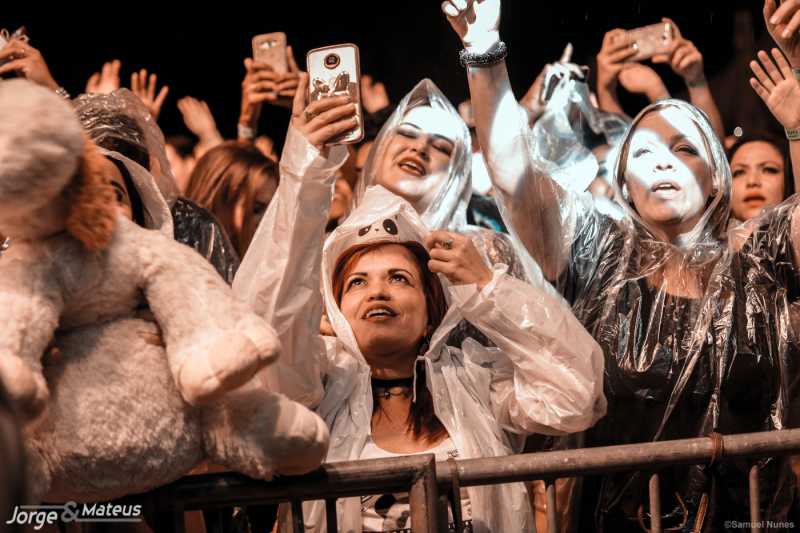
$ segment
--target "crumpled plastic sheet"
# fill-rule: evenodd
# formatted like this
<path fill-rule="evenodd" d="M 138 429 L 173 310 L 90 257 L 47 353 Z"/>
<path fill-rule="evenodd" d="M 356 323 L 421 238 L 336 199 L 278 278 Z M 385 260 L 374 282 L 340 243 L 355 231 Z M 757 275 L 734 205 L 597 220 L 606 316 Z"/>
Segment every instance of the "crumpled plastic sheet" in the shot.
<path fill-rule="evenodd" d="M 171 211 L 174 223 L 174 239 L 193 248 L 210 262 L 221 276 L 228 284 L 232 283 L 240 262 L 237 252 L 224 231 L 220 225 L 208 211 L 185 198 L 178 198 L 173 205 Z"/>
<path fill-rule="evenodd" d="M 178 196 L 178 190 L 166 155 L 164 136 L 156 122 L 140 99 L 128 89 L 123 88 L 108 94 L 82 94 L 73 101 L 79 118 L 84 128 L 92 139 L 100 146 L 104 146 L 107 141 L 120 140 L 141 148 L 151 157 L 149 169 L 155 179 L 161 193 L 170 206 Z"/>

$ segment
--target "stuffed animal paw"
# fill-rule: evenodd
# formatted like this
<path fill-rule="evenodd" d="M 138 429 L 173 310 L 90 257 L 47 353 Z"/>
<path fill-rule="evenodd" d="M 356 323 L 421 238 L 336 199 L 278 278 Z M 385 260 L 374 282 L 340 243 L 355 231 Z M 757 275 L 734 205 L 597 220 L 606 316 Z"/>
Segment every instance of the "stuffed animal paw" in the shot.
<path fill-rule="evenodd" d="M 13 403 L 25 419 L 32 419 L 39 415 L 45 407 L 49 398 L 49 391 L 43 376 L 39 373 L 33 372 L 23 360 L 17 356 L 5 353 L 0 353 L 0 382 L 7 392 Z"/>
<path fill-rule="evenodd" d="M 279 345 L 274 331 L 265 322 L 254 315 L 247 314 L 238 321 L 234 330 L 206 332 L 189 346 L 181 349 L 192 352 L 178 355 L 177 358 L 183 362 L 176 372 L 177 385 L 185 401 L 193 405 L 201 405 L 216 399 L 221 395 L 244 384 L 260 369 L 272 363 L 279 354 Z"/>

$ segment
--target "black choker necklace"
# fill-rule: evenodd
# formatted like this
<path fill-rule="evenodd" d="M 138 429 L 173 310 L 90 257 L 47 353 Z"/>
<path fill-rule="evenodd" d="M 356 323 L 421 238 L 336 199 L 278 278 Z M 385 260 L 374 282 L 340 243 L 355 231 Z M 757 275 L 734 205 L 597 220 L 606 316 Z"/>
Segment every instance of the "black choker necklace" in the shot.
<path fill-rule="evenodd" d="M 413 387 L 414 378 L 413 377 L 388 379 L 371 378 L 372 387 L 378 396 L 382 396 L 384 399 L 388 399 L 394 396 L 400 396 L 411 397 L 411 390 Z M 396 392 L 391 391 L 398 388 L 403 389 Z"/>

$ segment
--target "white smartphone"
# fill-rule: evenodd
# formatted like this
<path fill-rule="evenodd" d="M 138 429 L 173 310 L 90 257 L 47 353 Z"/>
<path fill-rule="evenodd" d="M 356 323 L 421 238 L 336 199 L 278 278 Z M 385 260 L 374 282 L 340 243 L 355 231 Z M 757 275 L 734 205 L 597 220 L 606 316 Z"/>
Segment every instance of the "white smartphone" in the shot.
<path fill-rule="evenodd" d="M 356 115 L 359 123 L 355 128 L 332 139 L 328 144 L 349 144 L 356 143 L 362 140 L 364 135 L 363 126 L 363 115 L 360 103 L 360 68 L 359 51 L 356 45 L 348 43 L 319 48 L 309 51 L 306 59 L 309 78 L 308 101 L 312 102 L 327 97 L 340 96 L 349 94 L 356 105 Z"/>
<path fill-rule="evenodd" d="M 278 73 L 283 74 L 288 71 L 287 56 L 287 41 L 286 34 L 282 32 L 276 32 L 258 35 L 252 38 L 253 60 L 265 63 L 269 65 Z"/>

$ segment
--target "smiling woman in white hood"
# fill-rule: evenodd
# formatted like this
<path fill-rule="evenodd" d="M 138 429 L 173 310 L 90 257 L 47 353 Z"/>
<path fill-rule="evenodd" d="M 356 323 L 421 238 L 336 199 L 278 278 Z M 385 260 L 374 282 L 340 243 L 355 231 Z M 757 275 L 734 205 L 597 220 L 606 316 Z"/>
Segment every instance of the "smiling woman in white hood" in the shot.
<path fill-rule="evenodd" d="M 316 409 L 332 431 L 327 462 L 425 452 L 442 457 L 469 458 L 508 455 L 519 451 L 523 436 L 537 432 L 552 434 L 580 431 L 593 425 L 605 412 L 601 351 L 560 298 L 541 286 L 523 283 L 506 274 L 506 266 L 485 267 L 470 238 L 447 232 L 430 233 L 414 206 L 379 186 L 367 189 L 357 209 L 322 244 L 335 175 L 347 154 L 342 147 L 323 147 L 326 139 L 309 131 L 303 100 L 298 96 L 281 163 L 280 186 L 254 238 L 251 249 L 263 248 L 252 258 L 270 257 L 269 262 L 245 258 L 234 282 L 234 290 L 274 325 L 284 349 L 277 370 L 265 377 L 274 387 Z M 533 516 L 523 483 L 465 489 L 465 510 L 474 531 L 533 531 Z M 338 510 L 341 531 L 389 531 L 403 527 L 403 495 L 380 495 L 376 498 L 340 500 Z M 469 320 L 498 347 L 488 348 L 469 338 L 458 348 L 445 345 L 449 333 L 462 319 Z M 309 502 L 304 507 L 305 522 L 316 531 L 326 530 L 323 502 Z M 337 337 L 322 337 L 316 333 L 324 304 Z"/>

